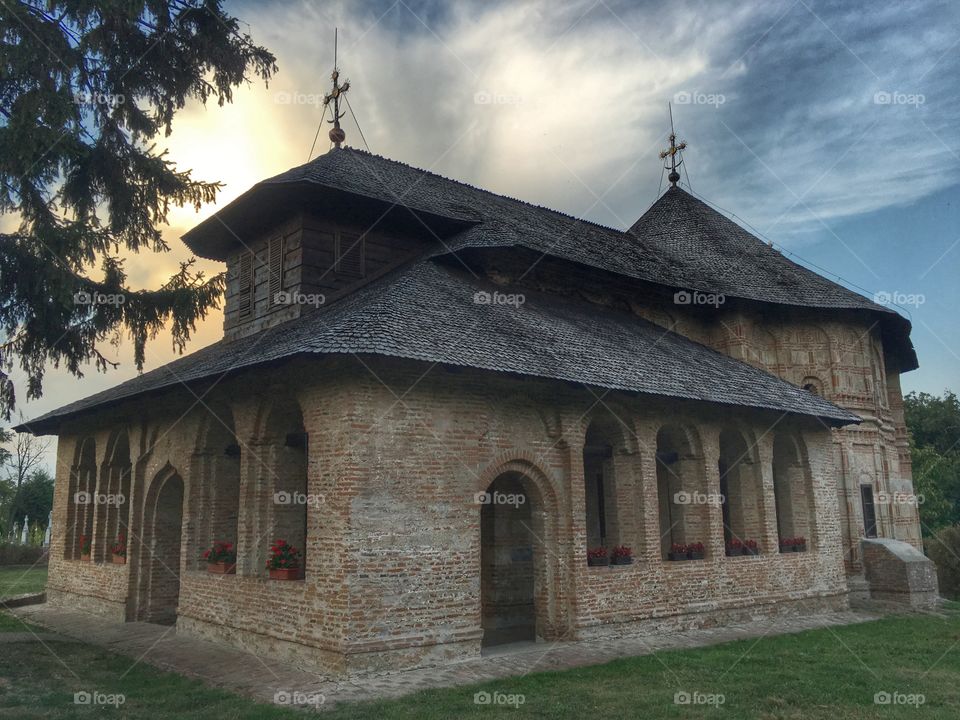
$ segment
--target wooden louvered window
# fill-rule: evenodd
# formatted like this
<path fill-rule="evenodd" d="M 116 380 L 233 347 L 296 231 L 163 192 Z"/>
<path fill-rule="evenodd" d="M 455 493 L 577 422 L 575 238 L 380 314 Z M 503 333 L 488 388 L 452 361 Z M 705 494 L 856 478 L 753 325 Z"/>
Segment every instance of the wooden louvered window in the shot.
<path fill-rule="evenodd" d="M 269 253 L 268 264 L 269 278 L 268 282 L 269 296 L 269 305 L 272 306 L 278 304 L 278 295 L 283 291 L 283 279 L 285 247 L 284 236 L 278 236 L 269 240 Z"/>
<path fill-rule="evenodd" d="M 253 298 L 253 254 L 250 252 L 245 252 L 240 255 L 238 263 L 238 311 L 240 319 L 246 319 L 250 318 L 252 314 Z"/>
<path fill-rule="evenodd" d="M 342 232 L 337 234 L 336 257 L 336 273 L 357 277 L 363 277 L 365 273 L 365 237 L 355 233 Z"/>

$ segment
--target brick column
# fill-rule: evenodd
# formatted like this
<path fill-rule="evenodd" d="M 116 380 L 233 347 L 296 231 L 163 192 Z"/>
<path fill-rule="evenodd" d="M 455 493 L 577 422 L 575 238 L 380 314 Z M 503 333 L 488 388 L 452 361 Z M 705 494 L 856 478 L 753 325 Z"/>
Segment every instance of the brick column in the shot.
<path fill-rule="evenodd" d="M 718 427 L 711 425 L 702 425 L 698 427 L 700 433 L 702 445 L 702 463 L 704 483 L 704 491 L 713 498 L 719 498 L 720 492 L 719 459 L 720 455 L 719 440 L 720 431 Z M 703 539 L 709 558 L 725 557 L 722 508 L 719 502 L 712 502 L 707 505 L 708 529 L 708 537 Z"/>
<path fill-rule="evenodd" d="M 636 495 L 639 501 L 640 510 L 643 520 L 638 530 L 638 546 L 635 550 L 636 558 L 651 562 L 660 561 L 662 557 L 661 550 L 661 535 L 667 528 L 660 528 L 660 518 L 656 461 L 656 442 L 658 427 L 654 422 L 637 423 L 636 429 L 638 445 L 641 449 L 635 460 L 635 477 L 637 482 Z"/>
<path fill-rule="evenodd" d="M 776 500 L 773 475 L 773 451 L 774 437 L 772 433 L 768 433 L 759 438 L 756 444 L 756 452 L 759 464 L 759 471 L 761 479 L 760 517 L 761 527 L 761 535 L 759 541 L 762 553 L 773 554 L 779 552 L 779 542 L 776 513 Z"/>

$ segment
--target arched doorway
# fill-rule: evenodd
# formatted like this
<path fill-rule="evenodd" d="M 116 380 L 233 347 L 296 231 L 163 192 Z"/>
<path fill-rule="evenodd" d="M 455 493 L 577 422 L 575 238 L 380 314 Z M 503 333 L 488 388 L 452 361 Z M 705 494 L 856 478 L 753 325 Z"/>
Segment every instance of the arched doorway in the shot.
<path fill-rule="evenodd" d="M 138 607 L 138 619 L 153 623 L 172 624 L 176 621 L 180 586 L 181 556 L 184 486 L 182 480 L 173 468 L 167 468 L 154 480 L 146 499 L 145 516 L 140 572 L 141 583 Z"/>
<path fill-rule="evenodd" d="M 537 517 L 533 495 L 529 493 L 523 476 L 516 472 L 508 472 L 497 477 L 487 489 L 481 511 L 481 623 L 484 647 L 516 642 L 535 641 L 537 636 L 536 589 L 537 564 L 544 562 L 538 547 L 543 534 L 536 531 Z"/>

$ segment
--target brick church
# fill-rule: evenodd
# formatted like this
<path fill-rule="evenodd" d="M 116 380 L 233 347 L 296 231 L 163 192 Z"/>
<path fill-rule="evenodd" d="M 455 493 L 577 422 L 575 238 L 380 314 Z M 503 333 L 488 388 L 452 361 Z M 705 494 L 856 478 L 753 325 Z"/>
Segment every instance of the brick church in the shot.
<path fill-rule="evenodd" d="M 39 417 L 20 429 L 59 436 L 48 602 L 116 620 L 175 623 L 177 630 L 334 672 L 398 669 L 469 657 L 504 642 L 600 638 L 747 621 L 753 617 L 830 612 L 868 601 L 925 605 L 937 597 L 936 578 L 922 553 L 899 376 L 918 367 L 906 318 L 795 263 L 677 185 L 674 170 L 668 190 L 626 231 L 601 226 L 351 148 L 338 145 L 324 156 L 257 184 L 183 236 L 193 253 L 225 264 L 228 275 L 223 340 L 127 382 Z M 284 577 L 268 568 L 281 539 L 295 559 Z M 205 554 L 220 542 L 233 548 L 217 571 Z"/>

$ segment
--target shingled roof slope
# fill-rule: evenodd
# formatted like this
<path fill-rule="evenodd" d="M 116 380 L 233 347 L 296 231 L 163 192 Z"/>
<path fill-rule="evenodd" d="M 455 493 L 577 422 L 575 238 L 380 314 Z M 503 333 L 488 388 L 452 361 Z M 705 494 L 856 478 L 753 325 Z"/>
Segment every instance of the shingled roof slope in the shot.
<path fill-rule="evenodd" d="M 21 427 L 36 432 L 49 432 L 64 418 L 149 392 L 303 354 L 380 355 L 562 380 L 605 388 L 819 417 L 837 425 L 859 422 L 859 417 L 776 377 L 627 313 L 547 294 L 528 294 L 522 307 L 474 302 L 475 293 L 496 290 L 466 274 L 428 260 L 420 260 L 304 317 L 227 344 L 222 341 L 141 376 L 37 418 Z"/>
<path fill-rule="evenodd" d="M 480 246 L 516 245 L 627 276 L 677 288 L 723 293 L 727 296 L 794 306 L 867 309 L 895 316 L 894 312 L 795 263 L 705 203 L 680 188 L 671 186 L 627 232 L 621 231 L 498 194 L 354 148 L 343 147 L 259 183 L 183 236 L 185 241 L 197 254 L 204 255 L 204 238 L 229 234 L 229 215 L 240 207 L 256 201 L 257 193 L 267 188 L 307 184 L 341 191 L 418 211 L 478 224 L 473 233 L 464 233 L 448 244 L 450 250 Z"/>

